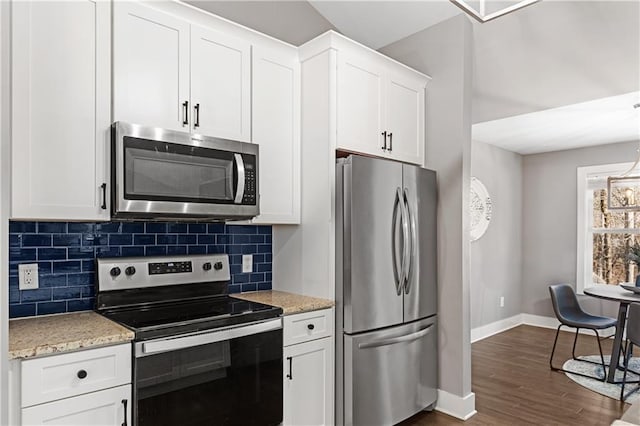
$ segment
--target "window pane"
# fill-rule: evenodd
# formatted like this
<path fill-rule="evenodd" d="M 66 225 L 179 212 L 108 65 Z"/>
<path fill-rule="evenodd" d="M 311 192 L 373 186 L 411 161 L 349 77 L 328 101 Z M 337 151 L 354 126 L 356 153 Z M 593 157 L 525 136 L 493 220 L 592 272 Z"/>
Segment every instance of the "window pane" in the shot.
<path fill-rule="evenodd" d="M 630 245 L 637 244 L 640 240 L 640 236 L 631 234 L 604 234 L 594 233 L 593 238 L 593 283 L 610 284 L 616 285 L 622 283 L 635 281 L 635 277 L 639 268 L 627 260 L 627 253 Z"/>
<path fill-rule="evenodd" d="M 615 229 L 634 228 L 640 228 L 640 214 L 632 211 L 627 212 L 623 211 L 609 211 L 607 207 L 607 189 L 598 189 L 593 191 L 593 228 L 611 228 Z M 636 195 L 633 191 L 629 192 L 619 189 L 615 189 L 614 198 L 619 202 L 627 203 L 635 200 Z M 640 193 L 636 196 L 640 197 Z"/>

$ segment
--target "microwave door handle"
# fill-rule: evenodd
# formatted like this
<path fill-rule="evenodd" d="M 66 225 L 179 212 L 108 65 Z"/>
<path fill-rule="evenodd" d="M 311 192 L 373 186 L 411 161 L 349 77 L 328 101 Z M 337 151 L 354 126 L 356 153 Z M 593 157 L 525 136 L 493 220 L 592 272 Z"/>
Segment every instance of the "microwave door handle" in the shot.
<path fill-rule="evenodd" d="M 238 178 L 236 192 L 234 202 L 236 204 L 240 204 L 243 198 L 245 189 L 245 169 L 243 160 L 241 154 L 235 153 L 234 155 Z"/>

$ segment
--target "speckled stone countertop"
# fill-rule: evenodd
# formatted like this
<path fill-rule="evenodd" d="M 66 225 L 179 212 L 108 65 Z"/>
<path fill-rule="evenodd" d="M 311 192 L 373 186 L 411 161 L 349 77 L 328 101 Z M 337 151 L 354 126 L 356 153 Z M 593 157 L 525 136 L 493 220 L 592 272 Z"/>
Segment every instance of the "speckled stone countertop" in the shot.
<path fill-rule="evenodd" d="M 9 320 L 9 359 L 26 358 L 75 350 L 95 346 L 115 344 L 129 341 L 134 338 L 134 332 L 92 311 L 52 315 Z"/>
<path fill-rule="evenodd" d="M 317 310 L 330 308 L 334 306 L 335 302 L 331 300 L 306 296 L 281 291 L 272 290 L 249 292 L 230 295 L 236 298 L 270 305 L 282 308 L 285 315 L 295 314 Z"/>

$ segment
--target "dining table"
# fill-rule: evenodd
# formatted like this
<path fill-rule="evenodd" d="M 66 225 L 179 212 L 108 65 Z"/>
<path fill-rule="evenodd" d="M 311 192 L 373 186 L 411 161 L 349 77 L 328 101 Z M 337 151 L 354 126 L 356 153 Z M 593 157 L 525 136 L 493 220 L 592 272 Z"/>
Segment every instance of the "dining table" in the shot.
<path fill-rule="evenodd" d="M 627 314 L 629 304 L 636 302 L 640 303 L 640 294 L 625 289 L 619 285 L 597 285 L 583 289 L 584 294 L 597 298 L 619 303 L 617 322 L 614 340 L 607 379 L 607 383 L 615 383 L 615 375 L 618 368 L 622 342 L 626 324 Z"/>

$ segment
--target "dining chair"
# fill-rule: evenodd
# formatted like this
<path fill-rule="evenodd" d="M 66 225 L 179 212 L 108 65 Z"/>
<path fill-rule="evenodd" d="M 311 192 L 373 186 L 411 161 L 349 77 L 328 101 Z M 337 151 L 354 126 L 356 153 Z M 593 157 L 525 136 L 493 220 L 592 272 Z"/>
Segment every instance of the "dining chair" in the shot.
<path fill-rule="evenodd" d="M 553 346 L 549 362 L 551 370 L 579 375 L 585 377 L 603 381 L 606 381 L 606 366 L 600 341 L 602 339 L 597 331 L 616 326 L 618 320 L 611 318 L 591 315 L 583 310 L 579 303 L 573 287 L 569 284 L 564 283 L 549 286 L 550 294 L 555 314 L 560 323 L 557 329 Z M 598 377 L 578 372 L 565 370 L 554 366 L 553 359 L 560 331 L 562 327 L 568 327 L 576 329 L 573 345 L 572 354 L 573 359 L 602 366 L 603 370 L 603 377 Z M 596 362 L 577 358 L 575 352 L 579 331 L 581 329 L 590 329 L 595 333 L 597 340 L 601 362 Z"/>
<path fill-rule="evenodd" d="M 638 383 L 638 381 L 632 382 L 627 382 L 627 373 L 629 370 L 629 363 L 633 350 L 633 346 L 640 346 L 640 303 L 633 303 L 629 305 L 628 316 L 627 320 L 625 354 L 624 371 L 620 397 L 621 401 L 625 401 L 628 396 L 640 389 L 640 385 L 636 387 L 626 395 L 624 393 L 626 383 Z"/>

